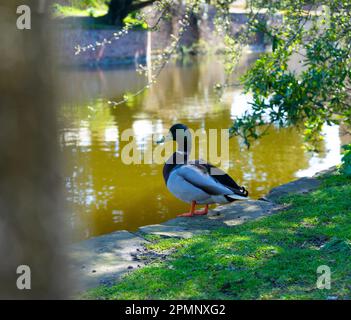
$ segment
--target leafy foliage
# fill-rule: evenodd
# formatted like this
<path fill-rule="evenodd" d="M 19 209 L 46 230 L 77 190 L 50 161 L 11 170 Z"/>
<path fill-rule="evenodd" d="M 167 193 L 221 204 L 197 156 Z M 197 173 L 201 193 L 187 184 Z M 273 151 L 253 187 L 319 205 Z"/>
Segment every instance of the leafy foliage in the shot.
<path fill-rule="evenodd" d="M 349 177 L 351 177 L 351 144 L 347 145 L 344 145 L 343 147 L 344 151 L 342 159 L 342 164 L 341 169 L 344 174 Z"/>
<path fill-rule="evenodd" d="M 65 1 L 61 1 L 62 4 L 69 6 L 75 7 L 81 9 L 86 9 L 91 7 L 96 8 L 98 8 L 103 6 L 106 4 L 106 0 L 67 0 Z"/>
<path fill-rule="evenodd" d="M 104 0 L 86 0 L 82 1 L 78 0 L 72 0 L 70 1 L 66 1 L 54 2 L 52 5 L 53 12 L 53 16 L 65 17 L 70 16 L 90 16 L 94 17 L 106 13 L 107 9 L 107 6 Z"/>
<path fill-rule="evenodd" d="M 148 27 L 148 25 L 145 20 L 139 19 L 139 18 L 136 12 L 132 12 L 134 13 L 129 13 L 124 19 L 123 21 L 125 25 L 133 26 L 134 27 L 138 27 L 142 29 L 147 29 Z"/>
<path fill-rule="evenodd" d="M 258 127 L 268 123 L 283 126 L 294 124 L 304 127 L 307 139 L 312 140 L 316 139 L 324 123 L 330 124 L 344 122 L 351 123 L 351 107 L 350 103 L 351 91 L 350 83 L 351 67 L 351 5 L 349 1 L 318 1 L 318 5 L 311 0 L 307 6 L 305 1 L 284 1 L 280 2 L 250 1 L 252 8 L 261 9 L 266 7 L 268 20 L 273 21 L 273 17 L 277 14 L 283 14 L 281 22 L 263 24 L 252 19 L 251 23 L 258 29 L 265 32 L 271 40 L 272 46 L 272 51 L 264 54 L 258 59 L 242 79 L 246 92 L 251 92 L 253 96 L 252 111 L 235 120 L 231 129 L 233 133 L 242 135 L 248 145 L 250 139 L 259 137 Z M 289 65 L 291 58 L 300 57 L 299 65 L 293 69 Z"/>

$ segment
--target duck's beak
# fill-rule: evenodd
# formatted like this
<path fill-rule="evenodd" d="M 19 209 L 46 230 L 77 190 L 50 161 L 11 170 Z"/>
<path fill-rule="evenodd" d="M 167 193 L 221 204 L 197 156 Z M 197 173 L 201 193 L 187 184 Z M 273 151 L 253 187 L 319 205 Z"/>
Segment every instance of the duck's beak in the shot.
<path fill-rule="evenodd" d="M 169 141 L 173 140 L 172 134 L 170 133 L 169 133 L 165 136 L 163 136 L 155 142 L 158 144 L 159 144 Z"/>
<path fill-rule="evenodd" d="M 155 144 L 160 144 L 165 142 L 165 136 L 163 136 L 155 142 L 157 143 Z"/>

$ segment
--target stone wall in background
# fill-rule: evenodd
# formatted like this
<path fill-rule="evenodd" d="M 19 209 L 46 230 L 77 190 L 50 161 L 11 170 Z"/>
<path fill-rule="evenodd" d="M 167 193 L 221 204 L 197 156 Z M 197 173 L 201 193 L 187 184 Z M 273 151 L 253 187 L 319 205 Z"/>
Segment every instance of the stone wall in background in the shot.
<path fill-rule="evenodd" d="M 63 28 L 59 34 L 59 38 L 57 42 L 57 49 L 58 59 L 61 65 L 92 66 L 107 66 L 119 64 L 144 63 L 147 53 L 148 45 L 151 50 L 152 54 L 156 54 L 171 44 L 171 34 L 177 35 L 178 31 L 178 24 L 179 16 L 174 16 L 169 20 L 161 22 L 157 31 L 149 31 L 143 30 L 131 31 L 118 40 L 113 42 L 109 45 L 98 47 L 94 50 L 88 50 L 76 56 L 74 47 L 77 45 L 85 46 L 111 38 L 116 29 L 112 28 L 104 29 L 70 28 Z M 215 11 L 209 7 L 202 15 L 201 20 L 193 20 L 190 26 L 181 41 L 180 45 L 184 47 L 189 47 L 200 40 L 200 42 L 209 48 L 215 47 L 217 51 L 223 48 L 222 36 L 216 33 L 213 21 Z M 246 25 L 248 16 L 244 13 L 232 13 L 232 31 L 234 34 Z M 263 46 L 264 40 L 262 35 L 257 34 L 248 42 Z M 158 19 L 155 16 L 154 21 L 148 21 L 151 26 Z"/>
<path fill-rule="evenodd" d="M 139 63 L 146 59 L 145 58 L 147 45 L 147 31 L 131 31 L 126 35 L 117 41 L 112 41 L 109 45 L 97 47 L 94 51 L 90 49 L 75 56 L 75 45 L 85 46 L 111 38 L 116 29 L 87 29 L 73 28 L 71 29 L 64 29 L 58 35 L 57 48 L 58 60 L 60 65 L 69 66 L 73 65 L 80 66 L 106 66 L 116 64 L 131 63 L 135 62 Z"/>

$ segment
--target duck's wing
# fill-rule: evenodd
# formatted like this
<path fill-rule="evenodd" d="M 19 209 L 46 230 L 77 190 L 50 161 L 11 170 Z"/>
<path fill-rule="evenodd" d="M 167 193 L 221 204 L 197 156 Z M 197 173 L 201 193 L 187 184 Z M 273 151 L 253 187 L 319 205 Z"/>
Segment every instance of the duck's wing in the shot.
<path fill-rule="evenodd" d="M 186 164 L 176 169 L 176 173 L 180 176 L 186 181 L 197 188 L 205 192 L 209 195 L 229 195 L 233 193 L 233 191 L 214 179 L 211 175 L 208 174 L 207 170 L 196 165 L 190 164 Z"/>
<path fill-rule="evenodd" d="M 240 196 L 246 197 L 248 196 L 248 192 L 243 186 L 239 186 L 227 173 L 211 164 L 201 160 L 196 160 L 194 161 L 190 161 L 189 164 L 198 168 L 209 175 L 216 181 L 233 191 L 236 194 Z"/>

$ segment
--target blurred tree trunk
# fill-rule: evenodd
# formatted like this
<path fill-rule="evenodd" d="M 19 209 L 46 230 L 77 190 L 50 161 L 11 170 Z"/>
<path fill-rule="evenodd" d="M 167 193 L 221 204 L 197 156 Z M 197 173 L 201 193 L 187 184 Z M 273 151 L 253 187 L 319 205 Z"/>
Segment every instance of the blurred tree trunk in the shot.
<path fill-rule="evenodd" d="M 191 12 L 189 16 L 189 25 L 184 33 L 184 34 L 180 40 L 179 47 L 179 53 L 184 53 L 183 50 L 185 48 L 191 48 L 195 44 L 197 44 L 200 38 L 199 19 L 197 15 Z M 172 34 L 179 35 L 179 29 L 181 26 L 178 21 L 183 18 L 185 14 L 186 6 L 180 1 L 173 3 L 172 10 Z M 191 53 L 193 52 L 188 52 Z"/>
<path fill-rule="evenodd" d="M 62 202 L 61 193 L 60 169 L 56 118 L 56 103 L 55 94 L 59 89 L 55 88 L 51 48 L 51 33 L 47 20 L 47 14 L 38 11 L 46 12 L 50 1 L 24 0 L 2 0 L 0 4 L 0 28 L 1 32 L 0 51 L 1 62 L 0 67 L 0 298 L 40 299 L 65 298 L 67 293 L 64 279 L 68 276 L 64 268 L 65 264 L 62 252 L 62 241 L 63 231 L 60 219 Z M 31 10 L 31 30 L 17 30 L 16 21 L 19 16 L 16 11 L 18 5 L 28 5 Z M 31 270 L 31 290 L 19 290 L 16 285 L 16 281 L 19 276 L 16 272 L 18 265 L 28 265 Z"/>
<path fill-rule="evenodd" d="M 110 0 L 108 7 L 108 11 L 106 15 L 96 18 L 98 22 L 111 25 L 123 26 L 123 21 L 126 16 L 130 13 L 137 10 L 141 9 L 153 3 L 156 0 L 144 0 L 146 1 L 138 0 Z"/>
<path fill-rule="evenodd" d="M 131 3 L 132 5 L 133 0 L 110 0 L 108 11 L 105 17 L 106 21 L 107 24 L 116 25 L 118 25 L 122 26 L 123 24 L 123 20 L 128 14 L 130 9 Z"/>

